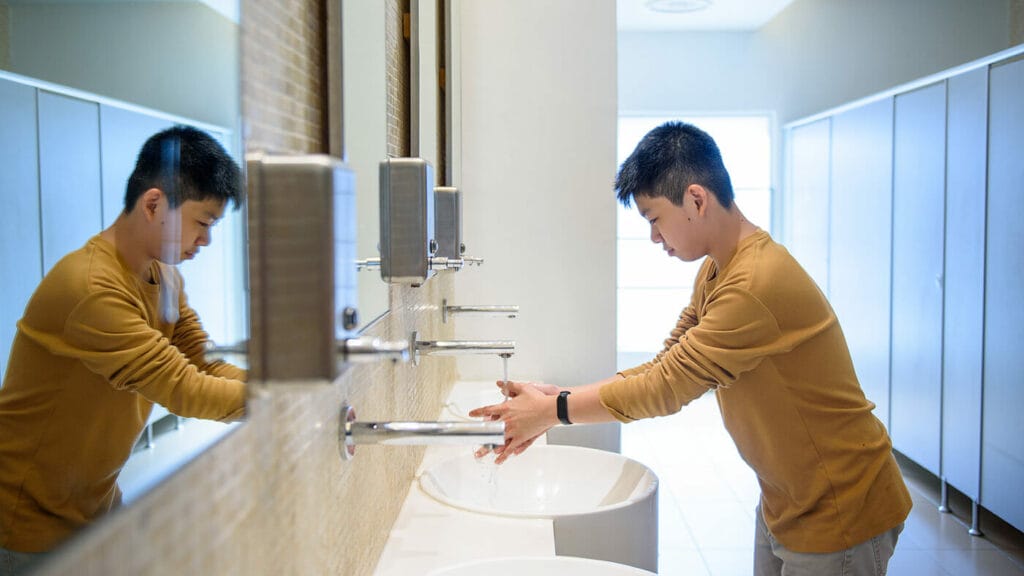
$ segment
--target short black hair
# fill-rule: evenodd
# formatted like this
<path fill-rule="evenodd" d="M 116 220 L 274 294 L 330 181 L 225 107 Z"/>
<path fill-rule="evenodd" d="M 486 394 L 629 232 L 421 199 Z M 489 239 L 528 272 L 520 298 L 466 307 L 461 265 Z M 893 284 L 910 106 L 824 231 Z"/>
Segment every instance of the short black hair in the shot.
<path fill-rule="evenodd" d="M 158 188 L 164 192 L 172 209 L 178 207 L 187 200 L 202 201 L 212 198 L 231 203 L 237 209 L 244 200 L 244 192 L 240 168 L 219 142 L 205 132 L 189 126 L 178 125 L 155 134 L 146 141 L 138 156 L 134 170 L 128 180 L 124 202 L 124 213 L 130 213 L 141 195 L 150 188 Z"/>
<path fill-rule="evenodd" d="M 685 189 L 692 184 L 698 184 L 712 192 L 724 208 L 731 208 L 734 196 L 731 180 L 722 160 L 720 152 L 714 140 L 705 132 L 693 125 L 677 121 L 669 121 L 649 131 L 620 167 L 615 184 L 618 200 L 628 208 L 635 197 L 664 197 L 676 205 L 682 205 Z"/>

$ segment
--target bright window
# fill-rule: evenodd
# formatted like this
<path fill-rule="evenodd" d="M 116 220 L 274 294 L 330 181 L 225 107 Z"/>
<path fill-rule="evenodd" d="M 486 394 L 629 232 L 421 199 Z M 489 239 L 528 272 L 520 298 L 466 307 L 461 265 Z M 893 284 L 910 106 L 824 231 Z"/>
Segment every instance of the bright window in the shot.
<path fill-rule="evenodd" d="M 691 296 L 694 278 L 702 262 L 687 263 L 666 256 L 660 246 L 651 242 L 649 225 L 637 212 L 635 204 L 627 209 L 620 205 L 618 209 L 617 260 L 618 279 L 617 284 L 617 341 L 619 369 L 626 368 L 648 360 L 659 350 Z M 747 115 L 743 116 L 701 116 L 697 117 L 639 116 L 623 116 L 619 118 L 618 135 L 618 161 L 620 165 L 649 130 L 669 120 L 680 120 L 694 124 L 711 135 L 718 144 L 733 185 L 737 205 L 752 223 L 770 232 L 771 218 L 771 153 L 770 120 L 768 116 Z"/>

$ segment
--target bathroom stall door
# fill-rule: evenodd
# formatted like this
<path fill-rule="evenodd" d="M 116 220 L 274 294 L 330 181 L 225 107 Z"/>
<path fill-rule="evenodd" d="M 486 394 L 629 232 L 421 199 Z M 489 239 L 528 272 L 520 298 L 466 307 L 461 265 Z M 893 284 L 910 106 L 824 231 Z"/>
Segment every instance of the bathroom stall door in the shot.
<path fill-rule="evenodd" d="M 892 228 L 892 136 L 893 98 L 886 98 L 835 115 L 832 119 L 832 192 L 830 209 L 831 237 L 829 249 L 829 287 L 830 299 L 845 333 L 859 380 L 869 400 L 876 404 L 875 415 L 888 426 L 889 418 L 890 301 Z"/>
<path fill-rule="evenodd" d="M 989 177 L 987 216 L 985 274 L 984 403 L 981 504 L 1019 529 L 1024 530 L 1024 500 L 1021 496 L 1021 488 L 1024 484 L 1024 423 L 1020 408 L 1024 405 L 1020 343 L 1024 341 L 1024 308 L 1020 305 L 1024 290 L 1024 234 L 1024 163 L 1021 158 L 1024 147 L 1024 59 L 993 67 L 990 74 L 988 171 Z"/>
<path fill-rule="evenodd" d="M 102 168 L 103 228 L 109 227 L 123 210 L 127 181 L 133 169 L 142 146 L 150 136 L 173 125 L 170 120 L 130 110 L 107 105 L 100 105 L 101 146 Z"/>
<path fill-rule="evenodd" d="M 988 68 L 984 67 L 948 79 L 947 97 L 946 198 L 945 265 L 942 408 L 942 475 L 951 484 L 976 502 L 980 496 L 981 440 L 982 420 L 982 381 L 984 298 Z"/>
<path fill-rule="evenodd" d="M 895 96 L 893 190 L 891 423 L 890 431 L 895 448 L 934 474 L 940 475 L 943 278 L 943 262 L 945 194 L 946 85 L 942 82 Z"/>
<path fill-rule="evenodd" d="M 44 274 L 60 259 L 70 252 L 79 248 L 92 236 L 101 231 L 102 224 L 98 104 L 39 90 L 39 158 Z"/>
<path fill-rule="evenodd" d="M 829 286 L 828 279 L 830 188 L 830 156 L 831 118 L 826 118 L 812 123 L 795 127 L 789 130 L 788 139 L 790 155 L 788 174 L 791 206 L 788 249 L 815 281 L 824 293 L 828 294 Z"/>
<path fill-rule="evenodd" d="M 4 278 L 0 285 L 0 379 L 5 373 L 10 349 L 16 330 L 16 326 L 33 291 L 41 279 L 41 252 L 39 218 L 39 196 L 36 111 L 36 88 L 0 78 L 0 178 L 0 198 L 4 206 L 0 213 L 0 259 L 3 263 Z"/>

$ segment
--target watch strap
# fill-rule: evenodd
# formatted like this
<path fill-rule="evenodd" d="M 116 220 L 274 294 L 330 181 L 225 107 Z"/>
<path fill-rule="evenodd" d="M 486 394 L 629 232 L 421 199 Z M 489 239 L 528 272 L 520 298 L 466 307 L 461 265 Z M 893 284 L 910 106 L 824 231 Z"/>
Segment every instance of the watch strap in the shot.
<path fill-rule="evenodd" d="M 564 425 L 568 425 L 572 424 L 569 418 L 568 413 L 567 396 L 572 392 L 568 391 L 561 391 L 558 396 L 556 402 L 556 407 L 558 420 Z"/>

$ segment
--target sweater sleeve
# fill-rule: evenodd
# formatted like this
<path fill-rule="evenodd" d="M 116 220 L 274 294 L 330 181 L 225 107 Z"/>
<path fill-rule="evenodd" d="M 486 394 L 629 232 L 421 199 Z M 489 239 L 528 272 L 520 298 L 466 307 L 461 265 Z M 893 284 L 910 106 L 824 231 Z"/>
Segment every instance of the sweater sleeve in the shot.
<path fill-rule="evenodd" d="M 247 381 L 247 372 L 241 368 L 229 363 L 219 360 L 211 362 L 206 359 L 206 347 L 209 340 L 209 335 L 203 328 L 197 313 L 189 306 L 183 292 L 180 297 L 179 315 L 170 343 L 177 348 L 202 372 L 216 376 L 243 381 Z"/>
<path fill-rule="evenodd" d="M 709 299 L 705 315 L 646 370 L 603 386 L 600 391 L 600 401 L 619 421 L 627 422 L 639 419 L 672 414 L 710 389 L 730 386 L 742 373 L 755 369 L 764 357 L 784 348 L 780 340 L 780 331 L 774 317 L 766 307 L 745 289 L 725 286 Z"/>
<path fill-rule="evenodd" d="M 115 290 L 101 290 L 90 294 L 79 303 L 69 316 L 64 328 L 64 338 L 70 349 L 65 353 L 77 357 L 91 371 L 105 378 L 116 389 L 134 391 L 180 416 L 220 420 L 236 420 L 245 413 L 245 385 L 241 380 L 204 373 L 159 331 L 147 324 L 136 302 Z"/>

